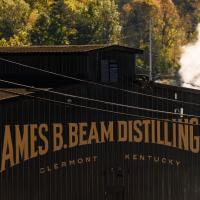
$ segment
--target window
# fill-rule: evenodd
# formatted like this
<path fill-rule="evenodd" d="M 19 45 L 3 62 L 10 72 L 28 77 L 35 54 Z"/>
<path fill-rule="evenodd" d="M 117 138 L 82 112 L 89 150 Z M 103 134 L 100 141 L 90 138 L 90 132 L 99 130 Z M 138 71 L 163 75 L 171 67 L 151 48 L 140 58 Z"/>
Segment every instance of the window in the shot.
<path fill-rule="evenodd" d="M 108 60 L 102 60 L 101 63 L 101 81 L 104 82 L 108 82 L 109 80 L 109 65 Z"/>
<path fill-rule="evenodd" d="M 102 60 L 101 63 L 101 81 L 104 82 L 110 82 L 114 83 L 118 81 L 118 65 L 116 61 L 114 60 Z"/>

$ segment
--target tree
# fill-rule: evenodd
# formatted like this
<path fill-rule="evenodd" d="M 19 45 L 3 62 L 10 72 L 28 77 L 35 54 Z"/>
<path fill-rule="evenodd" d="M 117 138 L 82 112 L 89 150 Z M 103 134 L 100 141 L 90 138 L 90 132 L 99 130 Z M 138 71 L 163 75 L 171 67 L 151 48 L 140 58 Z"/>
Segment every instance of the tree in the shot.
<path fill-rule="evenodd" d="M 124 29 L 125 41 L 128 45 L 132 45 L 136 46 L 145 50 L 145 66 L 148 67 L 149 41 L 150 18 L 152 21 L 152 31 L 153 53 L 153 60 L 154 72 L 167 74 L 172 73 L 178 68 L 178 60 L 180 52 L 178 48 L 183 44 L 184 40 L 184 30 L 181 19 L 179 15 L 175 6 L 171 0 L 160 1 L 158 0 L 136 0 L 124 5 L 123 10 L 123 18 L 126 27 Z"/>
<path fill-rule="evenodd" d="M 101 41 L 103 42 L 105 41 L 109 43 L 117 43 L 120 41 L 121 37 L 121 28 L 119 14 L 117 7 L 114 0 L 105 0 L 101 2 L 99 6 L 100 6 L 100 10 L 99 21 L 101 21 L 102 27 L 101 25 L 96 33 L 97 40 L 100 35 L 100 43 Z"/>
<path fill-rule="evenodd" d="M 155 1 L 139 0 L 135 0 L 137 1 L 131 1 L 123 6 L 122 11 L 122 18 L 124 26 L 123 31 L 123 42 L 129 46 L 140 48 L 145 50 L 144 57 L 144 62 L 140 61 L 142 60 L 137 61 L 144 70 L 147 71 L 149 62 L 149 37 L 150 19 L 154 20 L 153 21 L 152 26 L 152 32 L 153 32 L 152 36 L 154 47 L 157 42 L 156 37 L 155 39 L 156 34 L 155 33 L 157 29 L 157 27 L 159 27 L 161 23 L 160 18 L 160 4 Z M 157 52 L 155 47 L 154 49 L 153 47 L 154 62 L 155 61 Z"/>
<path fill-rule="evenodd" d="M 13 36 L 14 35 L 16 35 L 26 27 L 27 20 L 29 16 L 29 5 L 22 0 L 0 0 L 0 38 L 5 38 L 6 40 Z"/>
<path fill-rule="evenodd" d="M 68 44 L 69 42 L 69 36 L 74 34 L 75 30 L 72 28 L 74 23 L 74 16 L 72 12 L 67 6 L 64 1 L 65 0 L 56 0 L 50 7 L 48 13 L 41 13 L 36 22 L 34 27 L 30 34 L 31 42 L 34 44 L 40 44 L 59 45 Z"/>
<path fill-rule="evenodd" d="M 186 31 L 186 39 L 189 41 L 193 39 L 196 39 L 196 30 L 195 32 L 198 23 L 200 22 L 200 1 L 196 0 L 186 0 L 182 1 L 178 0 L 173 0 L 175 5 L 176 5 L 179 12 L 179 14 L 184 21 L 184 23 L 183 25 Z"/>
<path fill-rule="evenodd" d="M 83 7 L 81 11 L 77 13 L 77 18 L 76 27 L 77 33 L 75 37 L 71 38 L 71 42 L 77 44 L 99 43 L 116 43 L 120 42 L 121 36 L 120 14 L 119 13 L 117 7 L 114 0 L 103 0 L 101 1 L 96 3 L 91 1 L 88 2 L 87 7 Z"/>
<path fill-rule="evenodd" d="M 5 47 L 12 46 L 26 46 L 30 45 L 28 34 L 26 31 L 22 31 L 16 35 L 14 35 L 8 39 L 7 40 L 4 38 L 0 40 L 0 46 L 7 46 Z"/>
<path fill-rule="evenodd" d="M 45 13 L 41 13 L 38 19 L 32 29 L 30 33 L 31 43 L 34 44 L 38 45 L 47 44 L 45 45 L 51 44 L 51 42 L 49 36 L 49 32 L 50 20 L 49 16 Z"/>
<path fill-rule="evenodd" d="M 161 2 L 161 10 L 160 15 L 161 13 L 161 25 L 156 33 L 158 35 L 157 39 L 159 44 L 156 48 L 160 49 L 160 60 L 158 63 L 162 69 L 163 72 L 168 73 L 176 71 L 179 67 L 178 62 L 180 53 L 180 49 L 176 47 L 180 47 L 184 44 L 185 40 L 185 30 L 183 24 L 183 22 L 180 17 L 178 13 L 177 9 L 171 0 L 166 0 Z"/>
<path fill-rule="evenodd" d="M 24 0 L 28 5 L 29 3 L 30 8 L 33 9 L 40 9 L 38 10 L 42 9 L 42 8 L 47 6 L 48 2 L 48 0 Z"/>

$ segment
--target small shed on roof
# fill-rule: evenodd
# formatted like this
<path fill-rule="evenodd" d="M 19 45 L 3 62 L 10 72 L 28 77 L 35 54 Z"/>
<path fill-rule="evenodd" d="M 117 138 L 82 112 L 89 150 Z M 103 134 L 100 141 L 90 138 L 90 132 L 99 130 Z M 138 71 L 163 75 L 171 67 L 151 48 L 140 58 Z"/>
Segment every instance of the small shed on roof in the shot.
<path fill-rule="evenodd" d="M 0 47 L 0 77 L 6 78 L 8 80 L 17 81 L 19 80 L 26 84 L 28 83 L 40 87 L 52 87 L 58 85 L 71 84 L 72 80 L 68 79 L 68 80 L 53 76 L 39 70 L 41 69 L 61 74 L 69 75 L 75 77 L 98 82 L 117 83 L 129 80 L 132 81 L 135 77 L 135 55 L 143 53 L 143 50 L 126 46 L 114 45 L 67 45 L 63 46 L 36 46 L 14 47 Z M 22 65 L 28 65 L 37 68 L 38 70 L 30 69 Z M 7 59 L 2 61 L 1 58 Z"/>

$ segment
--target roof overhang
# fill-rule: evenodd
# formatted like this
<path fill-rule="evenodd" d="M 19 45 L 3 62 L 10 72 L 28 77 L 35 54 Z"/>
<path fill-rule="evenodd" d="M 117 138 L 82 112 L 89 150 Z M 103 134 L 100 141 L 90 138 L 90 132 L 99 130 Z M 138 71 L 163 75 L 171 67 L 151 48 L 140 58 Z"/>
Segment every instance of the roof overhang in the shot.
<path fill-rule="evenodd" d="M 143 50 L 131 47 L 118 45 L 109 45 L 100 44 L 96 45 L 62 45 L 56 46 L 58 45 L 52 46 L 32 46 L 12 47 L 0 47 L 0 54 L 16 54 L 35 53 L 80 53 L 96 51 L 113 50 L 115 50 L 127 52 L 135 54 L 143 54 Z"/>

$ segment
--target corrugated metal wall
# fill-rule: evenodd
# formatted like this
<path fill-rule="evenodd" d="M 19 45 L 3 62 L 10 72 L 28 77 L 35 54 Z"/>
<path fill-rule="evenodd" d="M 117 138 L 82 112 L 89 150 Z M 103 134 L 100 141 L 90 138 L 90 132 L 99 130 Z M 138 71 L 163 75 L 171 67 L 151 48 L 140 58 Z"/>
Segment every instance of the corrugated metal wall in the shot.
<path fill-rule="evenodd" d="M 0 174 L 0 200 L 53 200 L 57 199 L 62 200 L 102 200 L 106 199 L 133 200 L 187 200 L 189 199 L 198 200 L 200 196 L 200 187 L 199 154 L 195 154 L 191 152 L 156 144 L 151 144 L 124 142 L 105 142 L 107 143 L 78 146 L 74 148 L 63 149 L 57 152 L 53 152 L 51 147 L 46 155 L 31 159 L 9 169 L 10 162 L 7 162 L 7 170 Z M 176 117 L 171 114 L 153 112 L 137 109 L 122 107 L 114 105 L 109 105 L 71 98 L 70 102 L 83 106 L 93 107 L 105 110 L 102 111 L 65 105 L 61 103 L 51 102 L 25 97 L 18 98 L 0 102 L 0 120 L 1 124 L 0 141 L 0 149 L 3 150 L 4 130 L 6 124 L 12 126 L 16 124 L 22 125 L 27 124 L 48 124 L 50 128 L 53 123 L 62 123 L 67 130 L 67 123 L 72 122 L 94 122 L 109 121 L 145 119 L 149 118 L 167 119 L 171 120 Z M 133 91 L 151 96 L 147 96 L 136 94 L 129 94 L 125 92 L 102 88 L 95 86 L 76 85 L 73 89 L 63 88 L 58 91 L 65 93 L 76 94 L 81 96 L 113 102 L 164 111 L 173 112 L 175 108 L 184 107 L 184 113 L 199 115 L 199 105 L 192 105 L 183 102 L 188 101 L 199 104 L 199 94 L 190 93 L 178 88 L 172 88 L 152 84 L 142 90 L 142 86 L 134 85 Z M 65 102 L 69 102 L 68 97 L 62 97 L 45 93 L 35 95 L 56 101 Z M 181 166 L 166 164 L 157 161 L 159 156 L 160 161 L 163 158 L 181 161 Z M 167 100 L 154 98 L 150 95 L 155 95 L 160 97 L 174 99 L 174 92 L 177 92 L 179 101 L 175 102 Z M 52 129 L 48 132 L 49 146 L 52 146 Z M 132 159 L 135 154 L 145 156 L 145 159 L 137 160 Z M 60 167 L 63 162 L 68 162 L 67 167 Z M 130 155 L 131 159 L 123 159 L 125 155 Z M 45 168 L 45 174 L 40 173 L 41 168 Z M 13 141 L 15 140 L 14 131 L 12 128 L 12 135 Z M 43 145 L 39 139 L 35 145 Z M 86 157 L 90 157 L 90 162 L 85 162 Z M 75 165 L 70 165 L 69 162 L 75 160 Z M 194 134 L 199 134 L 199 126 Z M 63 141 L 67 141 L 67 133 L 66 133 Z M 129 116 L 119 113 L 125 113 L 133 115 Z M 109 110 L 115 112 L 113 113 L 104 111 Z M 151 160 L 146 156 L 152 156 Z M 55 164 L 58 164 L 58 170 Z M 124 88 L 128 86 L 123 85 Z"/>

